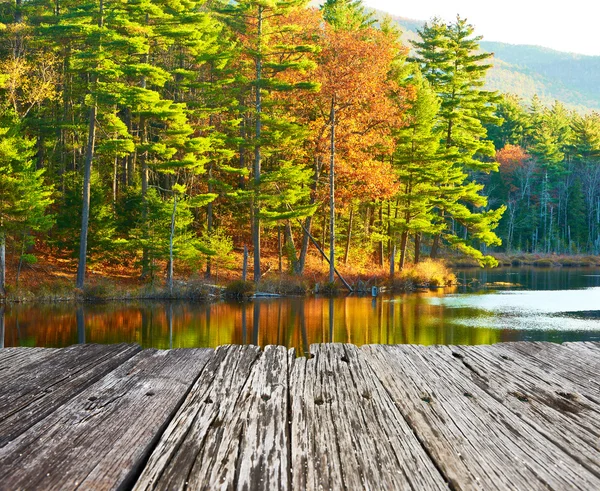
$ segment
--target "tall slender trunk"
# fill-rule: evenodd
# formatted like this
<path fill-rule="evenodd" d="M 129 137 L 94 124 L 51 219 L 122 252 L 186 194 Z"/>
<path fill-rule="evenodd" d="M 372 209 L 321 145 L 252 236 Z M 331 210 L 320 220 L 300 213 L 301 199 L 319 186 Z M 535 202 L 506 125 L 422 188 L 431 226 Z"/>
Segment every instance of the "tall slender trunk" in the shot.
<path fill-rule="evenodd" d="M 0 304 L 0 349 L 3 349 L 5 346 L 5 306 Z"/>
<path fill-rule="evenodd" d="M 312 215 L 305 219 L 304 228 L 303 226 L 304 231 L 302 241 L 300 253 L 295 274 L 302 275 L 304 271 L 310 238 L 309 236 L 311 232 L 312 222 Z M 315 160 L 315 171 L 310 200 L 310 204 L 314 205 L 316 199 L 315 195 L 318 183 L 320 172 L 320 162 L 318 156 Z"/>
<path fill-rule="evenodd" d="M 258 44 L 257 48 L 256 69 L 256 98 L 255 102 L 256 118 L 256 123 L 255 136 L 257 143 L 255 147 L 254 172 L 254 183 L 255 187 L 254 194 L 252 231 L 254 255 L 254 282 L 259 282 L 261 275 L 260 267 L 261 251 L 261 239 L 260 216 L 259 190 L 261 175 L 261 152 L 260 141 L 262 126 L 262 95 L 261 91 L 262 71 L 262 52 L 261 54 L 263 11 L 263 7 L 258 5 L 257 34 Z"/>
<path fill-rule="evenodd" d="M 403 231 L 401 235 L 400 251 L 400 255 L 399 270 L 401 271 L 404 269 L 406 260 L 406 256 L 408 239 L 408 233 L 407 231 Z"/>
<path fill-rule="evenodd" d="M 282 240 L 281 227 L 279 224 L 277 228 L 278 250 L 278 271 L 280 274 L 283 272 L 282 249 Z"/>
<path fill-rule="evenodd" d="M 6 275 L 6 238 L 4 233 L 0 231 L 0 294 L 2 297 L 5 293 Z"/>
<path fill-rule="evenodd" d="M 116 208 L 118 189 L 118 157 L 114 157 L 113 169 L 112 190 L 113 206 L 113 210 L 114 212 Z"/>
<path fill-rule="evenodd" d="M 353 215 L 354 209 L 352 205 L 351 206 L 349 218 L 348 230 L 345 250 L 344 259 L 344 264 L 347 264 L 348 259 L 351 240 L 353 221 Z"/>
<path fill-rule="evenodd" d="M 420 260 L 421 238 L 421 234 L 422 233 L 418 232 L 415 234 L 414 241 L 414 264 L 418 264 Z"/>
<path fill-rule="evenodd" d="M 89 118 L 88 137 L 84 167 L 83 192 L 82 214 L 79 259 L 76 282 L 76 287 L 80 289 L 84 287 L 86 267 L 87 251 L 87 241 L 89 225 L 90 200 L 91 186 L 91 171 L 95 148 L 96 128 L 97 102 L 94 101 L 89 112 Z M 102 28 L 103 24 L 104 2 L 100 0 L 99 7 L 99 14 L 98 27 Z M 97 76 L 93 75 L 91 81 L 91 88 L 97 84 Z"/>
<path fill-rule="evenodd" d="M 80 289 L 84 287 L 86 269 L 87 249 L 87 241 L 89 225 L 90 202 L 91 186 L 91 170 L 94 153 L 96 130 L 96 121 L 97 107 L 95 102 L 90 109 L 89 118 L 88 138 L 84 168 L 83 189 L 83 199 L 79 259 L 76 283 L 76 287 Z"/>
<path fill-rule="evenodd" d="M 382 268 L 384 265 L 384 241 L 380 240 L 378 245 L 379 251 L 379 264 Z M 381 229 L 382 234 L 384 229 L 383 216 L 383 203 L 381 203 L 379 209 L 379 221 Z"/>
<path fill-rule="evenodd" d="M 207 204 L 207 232 L 209 237 L 212 232 L 213 228 L 213 205 L 212 201 Z M 213 191 L 212 176 L 213 164 L 211 161 L 208 171 L 208 193 L 212 193 Z M 207 260 L 206 266 L 205 277 L 210 279 L 211 273 L 211 268 L 212 264 L 210 255 Z"/>
<path fill-rule="evenodd" d="M 430 258 L 433 259 L 437 258 L 438 250 L 439 249 L 440 235 L 438 234 L 434 237 L 433 241 L 430 254 Z"/>
<path fill-rule="evenodd" d="M 297 269 L 297 262 L 296 258 L 297 256 L 295 244 L 292 230 L 290 221 L 288 220 L 285 225 L 284 232 L 284 238 L 286 247 L 286 251 L 287 251 L 292 262 L 292 266 L 291 270 L 294 271 Z"/>
<path fill-rule="evenodd" d="M 174 191 L 173 196 L 174 201 L 171 221 L 171 225 L 169 245 L 169 259 L 167 277 L 167 281 L 168 285 L 169 293 L 172 294 L 173 288 L 173 274 L 174 252 L 175 223 L 177 207 L 177 195 Z"/>
<path fill-rule="evenodd" d="M 334 273 L 335 275 L 335 96 L 333 96 L 331 102 L 330 123 L 331 129 L 330 152 L 330 174 L 329 178 L 330 190 L 330 253 L 329 282 L 333 283 L 335 278 Z"/>

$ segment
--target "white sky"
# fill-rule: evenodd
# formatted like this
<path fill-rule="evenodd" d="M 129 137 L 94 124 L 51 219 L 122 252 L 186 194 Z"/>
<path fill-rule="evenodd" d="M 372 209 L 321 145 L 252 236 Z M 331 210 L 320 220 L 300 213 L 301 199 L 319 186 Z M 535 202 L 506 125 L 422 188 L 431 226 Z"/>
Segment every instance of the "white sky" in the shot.
<path fill-rule="evenodd" d="M 558 50 L 591 55 L 600 55 L 600 0 L 569 0 L 565 1 L 551 0 L 415 0 L 404 2 L 396 0 L 362 0 L 365 5 L 407 18 L 422 20 L 428 20 L 436 16 L 446 20 L 454 20 L 458 14 L 475 26 L 476 33 L 484 36 L 485 41 L 498 41 L 515 44 L 530 44 L 543 46 Z"/>

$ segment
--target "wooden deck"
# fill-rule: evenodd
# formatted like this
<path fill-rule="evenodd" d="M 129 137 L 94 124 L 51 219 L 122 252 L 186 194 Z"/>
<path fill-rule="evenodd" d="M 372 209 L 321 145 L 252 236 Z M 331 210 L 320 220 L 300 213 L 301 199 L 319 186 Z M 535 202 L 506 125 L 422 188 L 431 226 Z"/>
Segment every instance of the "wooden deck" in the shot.
<path fill-rule="evenodd" d="M 299 358 L 283 347 L 224 346 L 217 349 L 144 350 L 132 345 L 80 345 L 62 349 L 7 348 L 0 350 L 0 489 L 224 489 L 508 489 L 600 489 L 600 343 L 510 343 L 490 346 L 457 347 L 314 345 L 311 359 Z"/>

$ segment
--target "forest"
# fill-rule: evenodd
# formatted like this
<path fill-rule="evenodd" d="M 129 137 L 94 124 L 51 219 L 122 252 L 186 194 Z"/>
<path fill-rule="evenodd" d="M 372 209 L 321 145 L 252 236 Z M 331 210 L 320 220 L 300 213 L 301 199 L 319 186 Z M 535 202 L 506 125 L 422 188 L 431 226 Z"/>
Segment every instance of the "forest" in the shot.
<path fill-rule="evenodd" d="M 494 55 L 481 51 L 474 27 L 461 17 L 449 23 L 433 18 L 419 30 L 420 40 L 405 47 L 392 20 L 373 16 L 358 0 L 326 0 L 320 9 L 310 8 L 305 0 L 17 0 L 0 4 L 0 292 L 5 287 L 7 264 L 13 264 L 16 284 L 22 269 L 43 255 L 65 256 L 77 262 L 76 286 L 83 289 L 89 264 L 123 264 L 150 282 L 165 274 L 169 285 L 180 271 L 197 271 L 208 277 L 233 266 L 232 254 L 247 250 L 254 282 L 272 267 L 300 277 L 306 273 L 307 257 L 322 258 L 330 264 L 329 282 L 334 281 L 334 265 L 387 268 L 390 275 L 424 259 L 467 254 L 482 266 L 496 266 L 495 253 L 598 254 L 600 250 L 600 114 L 571 112 L 557 101 L 552 107 L 483 89 Z"/>

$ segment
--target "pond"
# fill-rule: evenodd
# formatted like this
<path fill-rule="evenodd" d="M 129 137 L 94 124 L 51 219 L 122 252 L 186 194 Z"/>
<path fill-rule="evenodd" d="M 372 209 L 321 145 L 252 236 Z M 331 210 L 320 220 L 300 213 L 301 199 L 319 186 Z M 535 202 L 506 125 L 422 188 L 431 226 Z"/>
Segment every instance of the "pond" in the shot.
<path fill-rule="evenodd" d="M 62 347 L 77 343 L 138 343 L 144 347 L 167 348 L 194 347 L 214 347 L 224 344 L 280 344 L 296 348 L 299 353 L 305 353 L 311 343 L 334 342 L 400 344 L 487 344 L 506 341 L 539 340 L 558 342 L 587 340 L 600 341 L 600 270 L 576 268 L 549 269 L 529 268 L 504 268 L 493 270 L 464 270 L 458 272 L 460 287 L 389 296 L 351 296 L 332 299 L 322 297 L 262 299 L 244 303 L 222 302 L 210 304 L 143 302 L 92 304 L 13 305 L 6 308 L 3 346 L 29 346 Z"/>

